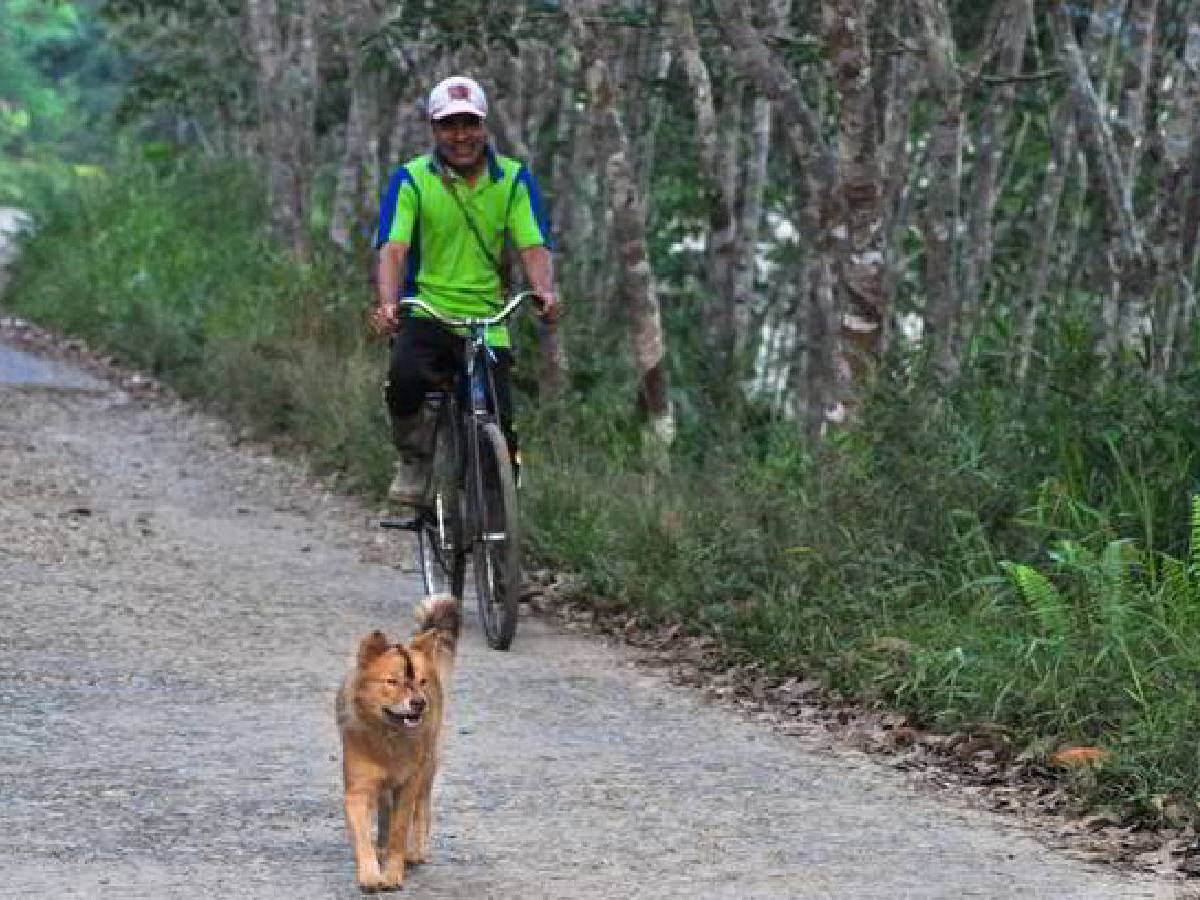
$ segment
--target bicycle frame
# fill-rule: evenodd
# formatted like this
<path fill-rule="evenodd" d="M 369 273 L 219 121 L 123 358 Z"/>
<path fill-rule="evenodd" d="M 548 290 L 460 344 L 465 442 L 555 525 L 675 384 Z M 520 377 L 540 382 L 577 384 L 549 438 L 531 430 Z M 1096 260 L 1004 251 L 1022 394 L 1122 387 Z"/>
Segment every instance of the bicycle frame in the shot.
<path fill-rule="evenodd" d="M 459 595 L 463 587 L 464 560 L 469 548 L 476 567 L 476 588 L 490 646 L 507 650 L 516 624 L 516 592 L 519 588 L 519 523 L 511 464 L 503 433 L 493 367 L 494 355 L 486 340 L 488 328 L 503 322 L 533 291 L 515 295 L 496 315 L 486 317 L 450 319 L 417 298 L 405 298 L 400 305 L 416 308 L 447 327 L 466 330 L 463 356 L 454 387 L 443 393 L 437 421 L 448 418 L 456 449 L 452 477 L 458 496 L 450 494 L 460 516 L 444 507 L 445 492 L 438 490 L 432 497 L 433 505 L 420 507 L 411 521 L 385 520 L 383 526 L 414 531 L 425 590 L 433 594 L 448 578 L 452 593 Z M 499 466 L 504 476 L 486 476 L 485 459 Z M 497 477 L 508 487 L 498 487 L 504 498 L 498 501 L 489 492 Z M 501 510 L 499 521 L 491 522 L 496 510 Z M 499 604 L 504 611 L 497 613 L 493 604 Z"/>

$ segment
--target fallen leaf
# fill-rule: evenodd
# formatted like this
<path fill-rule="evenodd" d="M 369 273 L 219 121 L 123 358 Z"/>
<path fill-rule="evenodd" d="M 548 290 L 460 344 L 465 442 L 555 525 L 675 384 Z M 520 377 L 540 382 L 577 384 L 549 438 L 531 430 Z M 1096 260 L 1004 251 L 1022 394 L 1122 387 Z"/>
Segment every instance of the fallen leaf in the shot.
<path fill-rule="evenodd" d="M 1098 765 L 1106 761 L 1111 757 L 1111 753 L 1100 748 L 1088 746 L 1073 746 L 1059 750 L 1049 756 L 1048 762 L 1052 765 L 1064 768 L 1078 768 Z"/>

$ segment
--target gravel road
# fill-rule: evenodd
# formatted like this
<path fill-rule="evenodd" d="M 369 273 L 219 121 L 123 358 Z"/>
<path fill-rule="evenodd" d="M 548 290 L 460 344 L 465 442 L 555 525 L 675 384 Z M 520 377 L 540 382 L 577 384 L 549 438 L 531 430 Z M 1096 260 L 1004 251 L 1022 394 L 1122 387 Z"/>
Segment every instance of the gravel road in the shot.
<path fill-rule="evenodd" d="M 407 633 L 418 588 L 399 545 L 381 544 L 367 524 L 370 512 L 323 489 L 291 465 L 230 442 L 224 427 L 171 401 L 134 399 L 113 388 L 80 389 L 78 375 L 66 386 L 0 385 L 0 897 L 331 898 L 357 896 L 342 818 L 333 694 L 359 634 L 376 627 Z M 487 651 L 472 619 L 460 653 L 445 766 L 435 789 L 434 860 L 409 874 L 407 895 L 436 898 L 1171 897 L 1180 887 L 1114 872 L 1049 849 L 1010 823 L 918 788 L 820 734 L 785 736 L 640 670 L 623 652 L 526 617 L 510 654 Z"/>

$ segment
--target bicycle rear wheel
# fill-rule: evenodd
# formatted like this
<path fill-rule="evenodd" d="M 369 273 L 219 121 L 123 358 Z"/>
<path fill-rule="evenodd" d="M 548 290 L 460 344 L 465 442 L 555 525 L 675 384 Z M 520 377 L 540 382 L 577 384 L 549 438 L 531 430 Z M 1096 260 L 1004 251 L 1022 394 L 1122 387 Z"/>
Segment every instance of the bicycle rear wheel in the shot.
<path fill-rule="evenodd" d="M 467 548 L 463 536 L 463 510 L 460 474 L 464 463 L 455 402 L 451 394 L 442 397 L 434 425 L 424 507 L 420 513 L 420 529 L 418 533 L 418 553 L 426 594 L 450 593 L 461 602 L 465 578 L 465 560 Z"/>
<path fill-rule="evenodd" d="M 480 616 L 488 646 L 504 651 L 510 647 L 517 625 L 521 581 L 520 564 L 520 532 L 516 489 L 508 447 L 500 428 L 493 421 L 476 425 L 476 450 L 468 474 L 468 492 L 472 513 L 472 551 L 475 586 Z"/>

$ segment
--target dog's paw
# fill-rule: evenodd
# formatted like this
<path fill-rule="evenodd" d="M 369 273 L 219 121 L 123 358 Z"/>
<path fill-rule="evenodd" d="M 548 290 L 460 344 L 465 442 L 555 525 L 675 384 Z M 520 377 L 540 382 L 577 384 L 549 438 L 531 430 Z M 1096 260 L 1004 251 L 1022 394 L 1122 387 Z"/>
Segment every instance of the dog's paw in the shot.
<path fill-rule="evenodd" d="M 406 863 L 409 865 L 422 865 L 428 863 L 429 859 L 429 853 L 425 850 L 410 850 L 406 853 Z"/>
<path fill-rule="evenodd" d="M 377 869 L 373 872 L 359 873 L 356 879 L 357 885 L 361 892 L 366 893 L 373 893 L 389 889 L 386 885 L 387 883 L 385 878 Z"/>
<path fill-rule="evenodd" d="M 398 891 L 403 889 L 404 873 L 402 869 L 398 872 L 393 870 L 391 871 L 385 871 L 381 877 L 379 891 Z"/>

